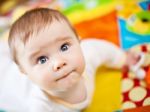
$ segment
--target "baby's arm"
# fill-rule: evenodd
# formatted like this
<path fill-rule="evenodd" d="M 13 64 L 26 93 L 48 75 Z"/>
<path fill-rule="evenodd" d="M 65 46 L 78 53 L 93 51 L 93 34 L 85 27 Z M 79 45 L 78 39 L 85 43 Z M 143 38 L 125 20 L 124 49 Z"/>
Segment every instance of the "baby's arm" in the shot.
<path fill-rule="evenodd" d="M 113 44 L 104 40 L 92 39 L 86 39 L 88 40 L 83 40 L 81 43 L 81 45 L 84 55 L 85 58 L 87 63 L 87 70 L 92 73 L 96 70 L 98 66 L 104 65 L 108 67 L 115 68 L 120 68 L 124 65 L 126 58 L 125 52 L 123 52 L 120 48 Z"/>

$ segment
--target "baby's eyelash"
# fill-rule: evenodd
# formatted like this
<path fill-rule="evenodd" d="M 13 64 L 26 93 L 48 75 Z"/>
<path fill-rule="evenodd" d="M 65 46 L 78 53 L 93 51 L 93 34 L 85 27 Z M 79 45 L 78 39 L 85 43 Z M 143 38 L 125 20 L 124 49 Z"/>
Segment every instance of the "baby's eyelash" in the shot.
<path fill-rule="evenodd" d="M 65 42 L 61 45 L 66 44 L 70 44 L 70 42 Z"/>
<path fill-rule="evenodd" d="M 48 61 L 48 57 L 46 56 L 39 56 L 36 60 L 36 64 L 43 64 L 47 62 Z"/>
<path fill-rule="evenodd" d="M 67 43 L 62 44 L 60 48 L 60 52 L 61 50 L 63 52 L 68 50 L 70 46 L 70 43 L 66 42 Z"/>

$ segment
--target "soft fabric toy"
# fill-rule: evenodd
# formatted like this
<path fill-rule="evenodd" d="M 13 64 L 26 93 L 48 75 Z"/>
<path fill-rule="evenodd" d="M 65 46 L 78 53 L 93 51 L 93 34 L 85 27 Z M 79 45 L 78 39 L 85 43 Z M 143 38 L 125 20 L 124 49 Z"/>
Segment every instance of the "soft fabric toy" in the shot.
<path fill-rule="evenodd" d="M 133 14 L 128 18 L 127 23 L 127 29 L 137 34 L 144 35 L 149 35 L 150 33 L 150 11 L 140 11 L 140 12 Z"/>

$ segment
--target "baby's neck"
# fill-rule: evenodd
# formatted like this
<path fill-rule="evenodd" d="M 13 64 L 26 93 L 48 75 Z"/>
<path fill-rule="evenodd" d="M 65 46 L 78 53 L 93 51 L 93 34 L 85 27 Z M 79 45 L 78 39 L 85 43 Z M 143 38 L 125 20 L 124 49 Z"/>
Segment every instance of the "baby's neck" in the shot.
<path fill-rule="evenodd" d="M 64 103 L 75 104 L 82 102 L 86 99 L 87 95 L 87 92 L 83 78 L 81 78 L 79 82 L 67 91 L 59 93 L 60 94 L 56 97 L 53 97 L 53 99 L 57 102 L 62 103 L 66 104 Z M 51 100 L 52 97 L 49 93 L 48 95 Z"/>

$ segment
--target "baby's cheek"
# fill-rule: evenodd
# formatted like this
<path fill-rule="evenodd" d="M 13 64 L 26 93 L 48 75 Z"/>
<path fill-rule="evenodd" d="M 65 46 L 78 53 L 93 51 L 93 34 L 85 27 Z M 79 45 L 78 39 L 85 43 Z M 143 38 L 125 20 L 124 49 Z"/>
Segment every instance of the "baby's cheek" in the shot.
<path fill-rule="evenodd" d="M 54 81 L 53 77 L 52 77 L 49 75 L 43 75 L 45 76 L 41 76 L 41 81 L 43 85 L 47 87 L 51 87 L 53 85 Z"/>
<path fill-rule="evenodd" d="M 37 73 L 39 74 L 33 75 L 32 74 L 31 80 L 35 83 L 41 87 L 41 89 L 43 89 L 48 88 L 52 85 L 53 81 L 49 74 Z"/>
<path fill-rule="evenodd" d="M 84 71 L 85 66 L 85 62 L 83 57 L 78 57 L 78 61 L 76 61 L 77 69 L 78 67 L 78 72 L 81 73 Z"/>
<path fill-rule="evenodd" d="M 51 77 L 48 73 L 48 75 L 43 75 L 37 78 L 39 79 L 36 79 L 36 84 L 43 90 L 48 91 L 63 90 L 65 89 L 63 88 L 66 88 L 66 84 L 64 84 L 68 82 L 66 80 L 65 83 L 58 84 L 54 79 L 55 78 Z M 68 85 L 67 83 L 67 87 L 68 86 L 71 84 Z"/>

